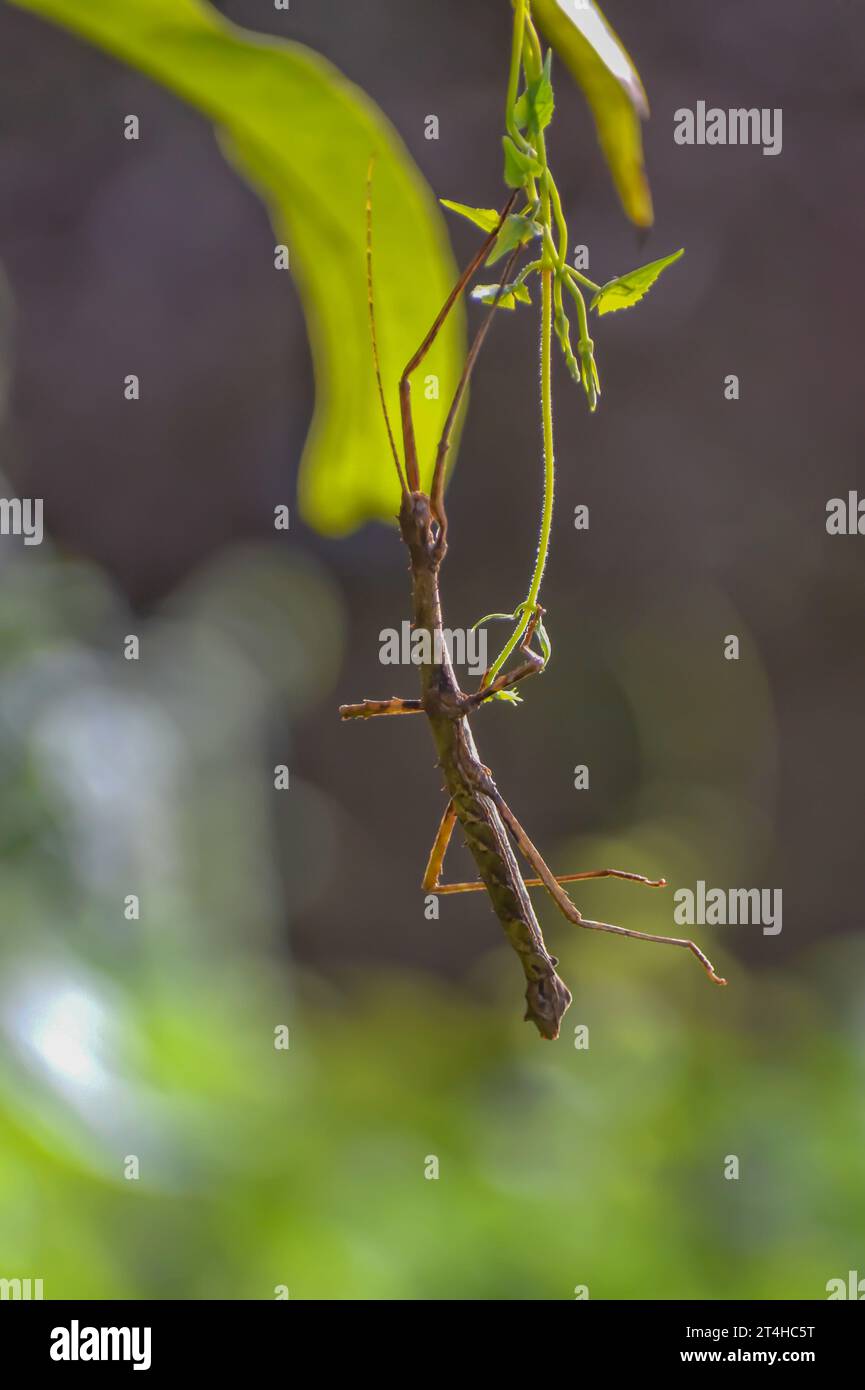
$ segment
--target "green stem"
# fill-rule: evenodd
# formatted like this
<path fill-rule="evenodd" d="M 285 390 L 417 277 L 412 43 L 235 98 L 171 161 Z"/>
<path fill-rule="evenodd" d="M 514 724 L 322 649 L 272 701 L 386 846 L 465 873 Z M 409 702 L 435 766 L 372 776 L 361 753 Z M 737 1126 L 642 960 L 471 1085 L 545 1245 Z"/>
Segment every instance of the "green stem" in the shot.
<path fill-rule="evenodd" d="M 565 283 L 577 306 L 579 330 L 579 339 L 582 343 L 590 339 L 585 301 L 580 290 L 577 285 L 567 279 Z"/>
<path fill-rule="evenodd" d="M 513 35 L 506 106 L 506 129 L 511 137 L 519 147 L 525 148 L 527 143 L 516 125 L 513 114 L 518 95 L 519 80 L 521 69 L 525 28 L 527 0 L 515 0 L 515 8 Z"/>
<path fill-rule="evenodd" d="M 564 268 L 568 247 L 568 230 L 562 207 L 561 199 L 556 185 L 551 173 L 548 168 L 546 170 L 549 190 L 552 201 L 553 210 L 559 234 L 559 242 L 557 262 L 560 271 Z"/>
<path fill-rule="evenodd" d="M 537 157 L 541 163 L 539 220 L 543 229 L 543 251 L 539 265 L 542 283 L 541 326 L 541 399 L 544 471 L 544 495 L 537 555 L 527 598 L 518 610 L 520 616 L 514 631 L 484 678 L 483 685 L 488 685 L 500 671 L 521 641 L 536 610 L 550 545 L 554 495 L 554 454 L 551 356 L 554 285 L 560 299 L 559 281 L 565 268 L 568 243 L 568 234 L 559 194 L 548 165 L 544 135 L 541 130 L 537 134 Z M 530 0 L 514 0 L 514 26 L 505 123 L 510 135 L 523 143 L 513 115 L 522 71 L 527 83 L 540 74 L 543 60 L 541 46 L 530 15 Z M 560 241 L 557 247 L 553 234 L 553 218 Z"/>
<path fill-rule="evenodd" d="M 542 580 L 547 561 L 552 525 L 554 494 L 554 449 L 551 358 L 552 316 L 552 272 L 548 270 L 542 273 L 541 382 L 541 392 L 544 468 L 544 501 L 537 559 L 527 602 L 531 614 L 537 604 Z"/>
<path fill-rule="evenodd" d="M 485 675 L 483 686 L 488 685 L 500 671 L 522 639 L 537 607 L 541 585 L 548 557 L 552 526 L 555 475 L 552 391 L 552 352 L 553 269 L 544 268 L 542 274 L 541 342 L 540 346 L 541 368 L 541 399 L 544 475 L 544 498 L 537 554 L 528 594 L 522 606 L 522 615 L 513 633 L 496 660 Z"/>
<path fill-rule="evenodd" d="M 543 64 L 542 49 L 538 35 L 531 17 L 530 2 L 525 6 L 526 12 L 524 21 L 525 39 L 525 62 L 527 75 L 531 78 L 539 77 Z"/>
<path fill-rule="evenodd" d="M 573 280 L 596 293 L 600 291 L 601 287 L 580 272 L 574 267 L 567 263 L 563 268 L 567 276 L 571 277 Z"/>

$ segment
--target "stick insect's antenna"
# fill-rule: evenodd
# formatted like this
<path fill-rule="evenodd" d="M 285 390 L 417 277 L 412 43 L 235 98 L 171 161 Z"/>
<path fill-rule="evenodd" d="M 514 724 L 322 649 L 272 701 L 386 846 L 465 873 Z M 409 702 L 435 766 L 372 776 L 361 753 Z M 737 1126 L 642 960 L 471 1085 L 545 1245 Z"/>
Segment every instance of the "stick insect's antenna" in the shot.
<path fill-rule="evenodd" d="M 366 220 L 366 261 L 369 322 L 373 359 L 379 397 L 391 450 L 396 467 L 403 495 L 407 497 L 408 491 L 401 461 L 397 449 L 384 394 L 376 330 L 373 283 L 372 222 L 372 181 L 375 158 L 373 154 L 369 161 L 367 175 Z"/>
<path fill-rule="evenodd" d="M 447 519 L 444 504 L 445 467 L 455 421 L 476 362 L 504 292 L 522 248 L 518 246 L 509 258 L 502 273 L 497 291 L 470 347 L 446 420 L 438 447 L 430 493 L 431 509 L 439 524 L 442 542 L 447 536 Z"/>
<path fill-rule="evenodd" d="M 497 225 L 488 235 L 457 281 L 423 341 L 405 368 L 400 383 L 400 401 L 407 474 L 414 489 L 419 490 L 418 462 L 410 401 L 410 378 L 426 355 L 454 305 L 492 247 L 517 197 L 517 190 L 513 190 L 501 214 Z"/>

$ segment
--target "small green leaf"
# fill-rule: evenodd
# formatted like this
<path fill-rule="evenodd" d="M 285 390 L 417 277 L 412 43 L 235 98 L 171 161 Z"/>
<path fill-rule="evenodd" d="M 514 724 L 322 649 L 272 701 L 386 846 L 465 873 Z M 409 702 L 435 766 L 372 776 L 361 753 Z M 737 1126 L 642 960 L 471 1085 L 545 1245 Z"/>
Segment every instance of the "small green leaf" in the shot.
<path fill-rule="evenodd" d="M 538 618 L 536 629 L 542 656 L 546 665 L 550 661 L 552 649 L 550 640 L 542 619 Z"/>
<path fill-rule="evenodd" d="M 532 126 L 540 130 L 545 129 L 551 122 L 554 114 L 555 104 L 551 75 L 552 49 L 548 49 L 544 63 L 543 73 L 531 89 L 531 100 L 533 111 Z"/>
<path fill-rule="evenodd" d="M 527 128 L 536 133 L 543 131 L 551 122 L 555 107 L 554 96 L 551 78 L 551 66 L 552 50 L 548 50 L 541 75 L 529 84 L 516 103 L 514 109 L 514 117 L 518 126 L 523 129 Z"/>
<path fill-rule="evenodd" d="M 442 206 L 466 218 L 489 234 L 496 229 L 500 220 L 500 213 L 493 209 L 476 208 L 446 199 L 440 199 Z"/>
<path fill-rule="evenodd" d="M 664 269 L 684 255 L 684 248 L 668 256 L 652 262 L 625 275 L 610 281 L 601 288 L 591 301 L 590 308 L 595 310 L 601 315 L 630 307 L 641 300 L 660 275 Z"/>
<path fill-rule="evenodd" d="M 504 178 L 507 185 L 512 188 L 522 188 L 527 185 L 530 178 L 536 177 L 542 173 L 543 165 L 535 158 L 519 150 L 511 139 L 505 135 L 502 142 L 505 156 L 505 165 Z"/>
<path fill-rule="evenodd" d="M 542 231 L 541 226 L 530 218 L 520 214 L 509 214 L 504 223 L 486 261 L 486 265 L 491 265 L 521 245 L 540 235 Z"/>
<path fill-rule="evenodd" d="M 500 308 L 514 309 L 517 303 L 531 304 L 531 297 L 527 286 L 519 281 L 515 281 L 501 287 L 501 293 L 496 305 Z M 471 298 L 487 305 L 491 305 L 496 302 L 496 297 L 500 289 L 499 284 L 475 286 L 471 294 Z"/>
<path fill-rule="evenodd" d="M 513 621 L 517 614 L 513 613 L 493 613 L 484 616 L 472 625 L 470 630 L 474 631 L 491 621 Z"/>
<path fill-rule="evenodd" d="M 522 697 L 512 690 L 502 690 L 495 693 L 491 698 L 497 700 L 504 701 L 513 705 L 517 705 L 524 702 Z"/>

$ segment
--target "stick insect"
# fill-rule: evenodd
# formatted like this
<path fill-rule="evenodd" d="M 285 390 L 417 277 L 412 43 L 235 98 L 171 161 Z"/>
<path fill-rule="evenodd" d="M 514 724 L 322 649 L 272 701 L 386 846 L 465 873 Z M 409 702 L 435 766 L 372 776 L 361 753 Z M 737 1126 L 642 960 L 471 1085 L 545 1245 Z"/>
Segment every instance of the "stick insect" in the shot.
<path fill-rule="evenodd" d="M 651 934 L 583 917 L 562 885 L 609 876 L 659 888 L 667 881 L 615 869 L 601 869 L 555 876 L 499 791 L 490 769 L 480 761 L 469 720 L 494 696 L 543 671 L 547 657 L 532 646 L 544 612 L 538 607 L 529 620 L 519 650 L 520 662 L 469 693 L 461 691 L 442 636 L 443 620 L 438 578 L 447 549 L 447 515 L 444 501 L 445 465 L 458 412 L 499 301 L 521 249 L 511 254 L 497 292 L 471 343 L 439 443 L 428 495 L 421 487 L 411 407 L 411 378 L 432 345 L 443 323 L 489 252 L 516 198 L 514 193 L 501 214 L 498 226 L 488 235 L 459 278 L 421 344 L 407 364 L 398 383 L 404 459 L 398 451 L 385 399 L 376 336 L 372 265 L 372 209 L 370 169 L 366 207 L 366 254 L 369 321 L 378 393 L 401 491 L 399 530 L 410 557 L 413 628 L 428 633 L 431 659 L 420 664 L 420 698 L 365 699 L 339 708 L 342 720 L 425 714 L 429 723 L 448 799 L 422 881 L 422 892 L 440 894 L 486 891 L 494 911 L 519 958 L 527 980 L 525 1016 L 545 1039 L 555 1039 L 572 996 L 556 971 L 557 958 L 548 952 L 528 891 L 543 886 L 569 922 L 586 929 L 686 948 L 695 955 L 715 984 L 726 984 L 694 941 Z M 480 875 L 476 882 L 441 883 L 445 855 L 457 822 Z M 521 876 L 514 848 L 533 870 L 535 877 Z"/>

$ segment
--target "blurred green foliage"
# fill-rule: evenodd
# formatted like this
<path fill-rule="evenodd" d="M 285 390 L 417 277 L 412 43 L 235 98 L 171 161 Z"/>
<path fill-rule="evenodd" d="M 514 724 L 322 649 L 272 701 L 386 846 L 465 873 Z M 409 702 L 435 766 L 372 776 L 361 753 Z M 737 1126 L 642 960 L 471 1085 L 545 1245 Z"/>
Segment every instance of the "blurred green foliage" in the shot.
<path fill-rule="evenodd" d="M 800 962 L 798 976 L 777 970 L 753 976 L 711 943 L 731 988 L 714 991 L 691 959 L 676 951 L 575 932 L 544 906 L 544 929 L 576 997 L 558 1044 L 542 1045 L 520 1020 L 521 978 L 509 949 L 497 946 L 452 985 L 407 972 L 348 972 L 335 962 L 328 981 L 293 967 L 282 945 L 283 914 L 309 909 L 333 871 L 335 809 L 322 791 L 293 780 L 285 811 L 296 850 L 284 900 L 275 879 L 269 827 L 275 798 L 261 733 L 276 702 L 296 719 L 330 688 L 342 646 L 340 601 L 319 567 L 266 549 L 226 555 L 185 585 L 145 623 L 135 620 L 147 661 L 127 664 L 117 655 L 131 616 L 98 573 L 46 551 L 14 554 L 11 541 L 0 555 L 0 753 L 4 774 L 4 928 L 0 966 L 0 1276 L 43 1278 L 46 1297 L 271 1298 L 280 1284 L 296 1299 L 569 1299 L 580 1284 L 595 1298 L 824 1297 L 826 1281 L 862 1264 L 862 943 L 840 942 Z M 609 860 L 692 873 L 687 827 L 661 799 L 643 829 L 561 852 L 570 864 Z M 687 725 L 695 693 L 685 688 L 662 722 L 678 724 L 678 739 L 653 747 L 648 786 L 678 748 L 696 785 L 721 754 Z M 658 896 L 628 884 L 585 884 L 581 906 L 643 929 L 657 929 Z M 133 889 L 141 895 L 141 921 L 125 921 L 122 900 Z M 726 1155 L 740 1159 L 741 1180 L 724 1180 Z M 123 1178 L 126 1156 L 139 1157 L 140 1179 Z M 273 1048 L 278 1026 L 291 1029 L 288 1051 Z M 439 1158 L 439 1180 L 424 1178 L 427 1156 Z M 589 1049 L 573 1046 L 579 1025 L 589 1027 Z M 352 912 L 351 876 L 345 877 L 344 911 Z M 446 914 L 425 931 L 453 931 Z M 759 710 L 759 690 L 740 698 Z"/>

